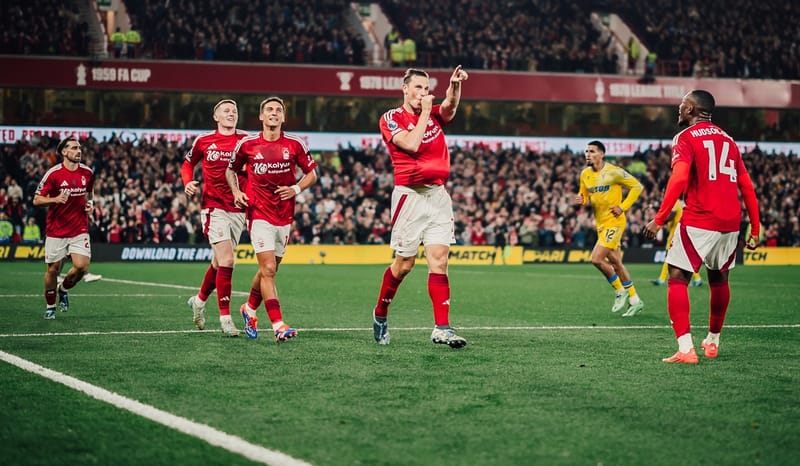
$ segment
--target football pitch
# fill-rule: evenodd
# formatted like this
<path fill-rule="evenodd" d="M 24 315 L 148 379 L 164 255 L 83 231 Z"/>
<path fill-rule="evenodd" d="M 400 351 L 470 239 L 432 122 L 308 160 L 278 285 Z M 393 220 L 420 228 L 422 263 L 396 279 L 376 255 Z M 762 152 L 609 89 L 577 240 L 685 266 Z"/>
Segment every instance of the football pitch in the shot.
<path fill-rule="evenodd" d="M 662 364 L 677 348 L 666 311 L 666 288 L 649 284 L 659 271 L 659 265 L 628 265 L 646 306 L 643 314 L 627 319 L 610 313 L 614 292 L 592 265 L 451 266 L 451 322 L 470 343 L 460 351 L 431 343 L 432 315 L 423 263 L 406 278 L 390 309 L 391 346 L 378 346 L 372 338 L 371 316 L 384 266 L 282 265 L 277 280 L 285 321 L 299 329 L 298 338 L 279 344 L 272 341 L 263 307 L 258 311 L 262 332 L 257 340 L 222 337 L 216 316 L 216 294 L 208 302 L 206 331 L 195 330 L 186 299 L 196 291 L 207 264 L 97 263 L 91 267 L 103 280 L 79 284 L 71 291 L 71 310 L 44 321 L 43 263 L 0 263 L 0 457 L 5 465 L 231 465 L 248 464 L 379 465 L 707 465 L 796 464 L 800 455 L 800 267 L 737 267 L 731 274 L 731 302 L 717 360 L 701 358 L 697 366 Z M 708 287 L 690 288 L 694 342 L 697 347 L 708 330 Z M 255 267 L 240 265 L 235 269 L 232 308 L 236 325 L 243 328 L 237 307 L 244 301 Z"/>

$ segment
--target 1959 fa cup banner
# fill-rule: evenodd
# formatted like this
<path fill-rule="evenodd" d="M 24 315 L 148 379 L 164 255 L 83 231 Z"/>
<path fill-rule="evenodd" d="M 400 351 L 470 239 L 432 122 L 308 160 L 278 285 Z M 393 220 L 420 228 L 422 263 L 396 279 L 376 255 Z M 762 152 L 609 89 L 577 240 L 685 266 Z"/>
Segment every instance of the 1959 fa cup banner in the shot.
<path fill-rule="evenodd" d="M 0 87 L 91 89 L 256 93 L 260 94 L 398 97 L 402 82 L 400 69 L 336 66 L 289 65 L 184 61 L 113 60 L 93 61 L 71 58 L 0 57 Z M 637 76 L 614 75 L 501 72 L 470 70 L 469 99 L 484 100 L 667 105 L 677 105 L 685 93 L 697 88 L 707 89 L 716 97 L 719 107 L 800 108 L 800 82 L 776 80 L 696 79 L 658 76 L 654 83 L 643 84 Z M 452 70 L 431 70 L 431 92 L 443 97 Z M 226 79 L 207 79 L 214 74 L 224 75 Z"/>

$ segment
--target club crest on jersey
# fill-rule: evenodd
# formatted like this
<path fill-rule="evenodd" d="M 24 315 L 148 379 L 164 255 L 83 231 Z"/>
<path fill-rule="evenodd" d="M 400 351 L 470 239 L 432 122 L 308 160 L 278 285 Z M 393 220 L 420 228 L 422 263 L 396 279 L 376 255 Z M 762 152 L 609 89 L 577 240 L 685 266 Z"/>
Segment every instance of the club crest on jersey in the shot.
<path fill-rule="evenodd" d="M 283 159 L 285 160 L 289 160 L 290 156 L 289 150 L 287 147 L 283 147 Z"/>
<path fill-rule="evenodd" d="M 86 180 L 85 176 L 81 176 L 81 184 L 85 186 L 86 184 Z"/>

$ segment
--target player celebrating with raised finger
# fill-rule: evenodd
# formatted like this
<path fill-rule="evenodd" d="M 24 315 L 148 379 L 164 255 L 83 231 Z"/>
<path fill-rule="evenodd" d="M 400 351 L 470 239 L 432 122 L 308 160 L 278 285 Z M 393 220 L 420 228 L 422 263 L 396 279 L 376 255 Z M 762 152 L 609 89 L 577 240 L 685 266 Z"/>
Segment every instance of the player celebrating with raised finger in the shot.
<path fill-rule="evenodd" d="M 428 73 L 418 69 L 408 69 L 403 78 L 403 105 L 385 112 L 379 122 L 380 131 L 391 158 L 394 169 L 394 187 L 391 206 L 392 218 L 391 246 L 395 253 L 394 260 L 384 273 L 376 305 L 373 312 L 373 329 L 376 342 L 384 345 L 390 342 L 387 319 L 389 305 L 394 297 L 401 282 L 414 266 L 419 246 L 424 245 L 428 269 L 428 292 L 432 303 L 435 326 L 431 335 L 431 342 L 457 348 L 465 346 L 468 342 L 456 333 L 449 323 L 450 289 L 448 274 L 449 245 L 454 243 L 454 218 L 451 198 L 444 186 L 450 176 L 450 155 L 442 128 L 454 119 L 460 100 L 462 82 L 468 79 L 468 74 L 459 65 L 452 72 L 444 101 L 434 106 Z"/>

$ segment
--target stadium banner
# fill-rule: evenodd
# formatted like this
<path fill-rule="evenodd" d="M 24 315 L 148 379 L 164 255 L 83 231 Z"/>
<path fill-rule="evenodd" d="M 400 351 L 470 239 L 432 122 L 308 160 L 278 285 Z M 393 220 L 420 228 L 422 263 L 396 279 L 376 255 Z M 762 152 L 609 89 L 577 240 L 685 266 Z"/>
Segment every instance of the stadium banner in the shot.
<path fill-rule="evenodd" d="M 525 248 L 522 257 L 523 264 L 568 263 L 591 263 L 591 249 L 551 248 Z M 625 263 L 641 263 L 639 264 L 651 263 L 662 264 L 666 258 L 666 250 L 658 248 L 632 248 L 624 248 L 622 252 Z M 743 264 L 742 253 L 742 249 L 737 250 L 736 263 Z M 795 248 L 798 252 L 798 258 L 795 263 L 800 265 L 800 248 Z"/>
<path fill-rule="evenodd" d="M 319 264 L 338 265 L 377 264 L 390 264 L 394 258 L 394 251 L 387 245 L 315 245 L 295 244 L 288 247 L 281 264 Z M 454 245 L 450 247 L 449 265 L 522 265 L 522 247 L 508 247 L 501 251 L 497 248 L 490 246 L 464 246 Z M 235 252 L 237 263 L 257 263 L 251 244 L 238 245 Z M 420 247 L 417 256 L 417 261 L 422 264 L 426 263 L 424 248 Z"/>
<path fill-rule="evenodd" d="M 207 129 L 192 130 L 85 127 L 15 125 L 0 125 L 0 144 L 13 144 L 20 140 L 30 140 L 44 135 L 58 140 L 68 136 L 74 136 L 82 140 L 91 137 L 99 141 L 109 140 L 115 137 L 135 145 L 144 142 L 152 143 L 163 140 L 179 144 L 193 141 L 198 135 L 208 133 Z M 582 151 L 588 138 L 570 137 L 543 137 L 476 135 L 456 135 L 448 135 L 449 144 L 454 147 L 469 148 L 478 145 L 494 150 L 517 148 L 539 153 L 548 152 L 556 152 L 566 149 Z M 338 151 L 341 147 L 372 148 L 384 143 L 378 133 L 309 132 L 292 132 L 300 137 L 312 151 Z M 623 138 L 608 138 L 604 140 L 607 156 L 622 157 L 631 157 L 637 152 L 671 145 L 672 140 Z M 757 147 L 766 154 L 800 154 L 800 142 L 771 142 L 737 141 L 742 154 L 749 152 Z"/>
<path fill-rule="evenodd" d="M 130 60 L 112 59 L 97 61 L 68 57 L 1 56 L 0 61 L 0 87 L 11 88 L 108 89 L 142 91 L 215 92 L 226 94 L 233 88 L 240 93 L 264 93 L 267 82 L 270 94 L 299 94 L 325 96 L 398 97 L 402 84 L 402 70 L 370 67 L 214 62 L 204 61 Z M 698 79 L 690 77 L 657 77 L 654 83 L 642 84 L 640 76 L 625 75 L 571 74 L 469 70 L 470 74 L 470 99 L 481 100 L 658 105 L 678 105 L 682 97 L 693 88 L 706 89 L 717 97 L 717 106 L 724 107 L 775 108 L 800 108 L 800 82 L 783 80 Z M 433 93 L 443 95 L 452 70 L 433 70 L 431 74 L 430 86 Z M 208 79 L 209 76 L 225 76 L 225 79 Z"/>
<path fill-rule="evenodd" d="M 207 245 L 168 244 L 170 245 L 94 243 L 92 247 L 92 262 L 210 262 L 213 250 Z M 328 264 L 332 265 L 381 264 L 390 264 L 393 260 L 393 250 L 387 245 L 309 245 L 295 244 L 288 247 L 282 264 Z M 523 247 L 507 247 L 502 250 L 491 246 L 465 246 L 453 245 L 450 250 L 450 265 L 522 265 Z M 0 261 L 44 261 L 44 245 L 24 245 L 10 244 L 0 246 Z M 239 244 L 235 251 L 236 264 L 258 264 L 251 244 Z M 419 263 L 426 263 L 424 249 L 420 247 L 417 257 Z"/>
<path fill-rule="evenodd" d="M 551 248 L 525 248 L 523 253 L 522 260 L 523 264 L 571 263 L 591 263 L 591 249 Z M 651 248 L 627 248 L 623 250 L 623 256 L 626 263 L 656 263 L 663 262 L 665 254 L 663 250 Z"/>
<path fill-rule="evenodd" d="M 800 248 L 794 247 L 762 247 L 753 251 L 749 250 L 744 250 L 743 255 L 743 261 L 745 265 L 763 266 L 770 265 L 800 265 Z"/>
<path fill-rule="evenodd" d="M 507 246 L 502 251 L 492 246 L 470 246 L 452 245 L 450 251 L 450 265 L 511 265 L 557 263 L 591 263 L 591 249 L 528 248 Z M 160 245 L 94 243 L 92 247 L 92 262 L 209 262 L 212 255 L 211 246 L 178 244 Z M 393 259 L 393 251 L 386 245 L 308 245 L 296 244 L 289 246 L 282 264 L 390 264 Z M 747 265 L 800 265 L 800 248 L 784 247 L 763 247 L 754 251 L 738 250 L 736 263 Z M 0 261 L 44 261 L 44 245 L 2 244 L 0 248 Z M 666 256 L 666 250 L 653 248 L 628 248 L 622 251 L 626 263 L 663 263 Z M 239 244 L 235 250 L 236 262 L 243 264 L 257 264 L 251 244 Z M 419 261 L 425 262 L 424 248 L 420 248 L 417 257 Z"/>

